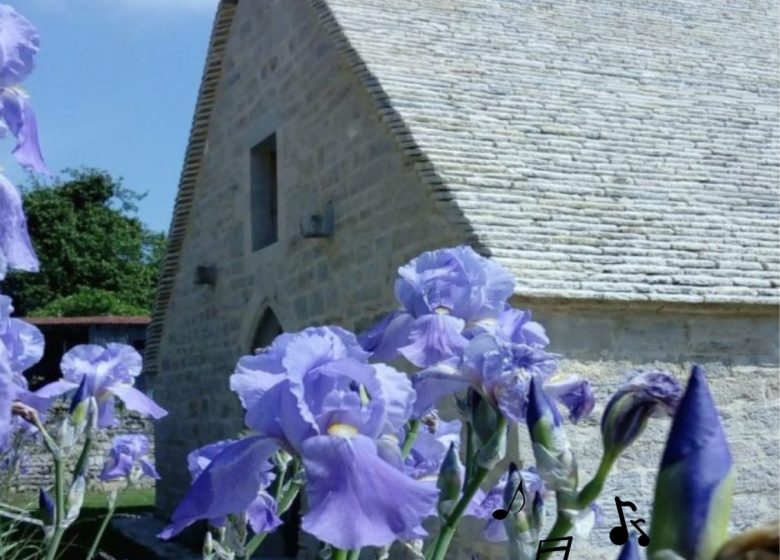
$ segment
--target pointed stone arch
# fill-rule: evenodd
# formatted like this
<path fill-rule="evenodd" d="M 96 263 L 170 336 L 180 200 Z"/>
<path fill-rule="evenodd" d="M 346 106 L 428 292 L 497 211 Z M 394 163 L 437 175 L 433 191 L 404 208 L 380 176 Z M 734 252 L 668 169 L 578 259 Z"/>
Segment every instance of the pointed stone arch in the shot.
<path fill-rule="evenodd" d="M 271 307 L 266 307 L 262 312 L 259 319 L 256 324 L 252 337 L 250 351 L 255 352 L 270 345 L 276 337 L 284 332 L 283 327 Z"/>

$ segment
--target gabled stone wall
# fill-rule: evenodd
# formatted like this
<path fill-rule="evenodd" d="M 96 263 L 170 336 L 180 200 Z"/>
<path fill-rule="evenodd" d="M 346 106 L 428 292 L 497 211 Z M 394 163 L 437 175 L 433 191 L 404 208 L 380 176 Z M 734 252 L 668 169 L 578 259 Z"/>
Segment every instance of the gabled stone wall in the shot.
<path fill-rule="evenodd" d="M 235 435 L 243 423 L 239 403 L 228 387 L 228 378 L 240 356 L 250 352 L 255 330 L 264 310 L 270 307 L 285 330 L 297 330 L 313 324 L 337 324 L 350 328 L 367 326 L 375 317 L 393 306 L 392 285 L 398 266 L 424 250 L 465 242 L 445 217 L 446 208 L 434 203 L 411 159 L 400 150 L 387 122 L 381 118 L 373 97 L 366 91 L 306 1 L 240 2 L 233 22 L 186 237 L 160 347 L 158 374 L 150 381 L 156 400 L 171 413 L 157 424 L 157 463 L 165 483 L 159 485 L 158 504 L 164 514 L 170 511 L 189 484 L 185 454 L 199 445 Z M 251 252 L 249 213 L 250 148 L 272 132 L 277 136 L 280 241 L 259 251 Z M 306 239 L 301 236 L 300 221 L 324 210 L 328 202 L 334 203 L 335 235 L 322 239 Z M 195 268 L 200 265 L 216 267 L 216 285 L 195 285 Z"/>

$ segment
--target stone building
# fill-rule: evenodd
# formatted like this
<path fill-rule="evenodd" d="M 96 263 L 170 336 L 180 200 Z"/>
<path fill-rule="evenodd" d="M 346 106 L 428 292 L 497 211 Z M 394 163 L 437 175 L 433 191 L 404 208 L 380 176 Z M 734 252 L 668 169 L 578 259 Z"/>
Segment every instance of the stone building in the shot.
<path fill-rule="evenodd" d="M 601 453 L 597 422 L 606 397 L 631 369 L 662 367 L 683 378 L 694 361 L 704 365 L 726 425 L 737 467 L 733 531 L 778 518 L 778 270 L 778 181 L 780 174 L 778 55 L 778 6 L 772 1 L 656 0 L 571 2 L 511 0 L 242 0 L 221 3 L 217 12 L 171 226 L 170 240 L 147 345 L 146 368 L 158 402 L 172 413 L 157 424 L 157 462 L 164 480 L 157 491 L 160 514 L 168 514 L 187 486 L 185 455 L 192 448 L 236 433 L 242 424 L 239 402 L 228 390 L 228 378 L 239 356 L 268 343 L 278 331 L 332 323 L 359 330 L 395 306 L 391 288 L 398 266 L 425 250 L 465 243 L 513 270 L 517 278 L 516 304 L 531 309 L 548 330 L 553 350 L 566 356 L 561 369 L 591 377 L 601 400 L 591 420 L 570 431 L 586 479 Z M 632 500 L 649 520 L 655 474 L 668 424 L 660 420 L 620 461 L 602 500 L 608 527 L 574 543 L 575 558 L 603 558 L 615 553 L 605 533 L 616 520 L 613 496 Z M 471 541 L 459 543 L 465 558 L 472 552 Z"/>

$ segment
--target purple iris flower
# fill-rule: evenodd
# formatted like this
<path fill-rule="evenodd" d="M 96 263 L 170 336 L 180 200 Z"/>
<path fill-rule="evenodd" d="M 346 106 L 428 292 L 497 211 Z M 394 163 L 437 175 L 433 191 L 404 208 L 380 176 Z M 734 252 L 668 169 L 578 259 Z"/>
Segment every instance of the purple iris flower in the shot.
<path fill-rule="evenodd" d="M 22 373 L 37 363 L 42 357 L 44 349 L 44 337 L 38 328 L 20 319 L 11 317 L 13 307 L 11 298 L 0 294 L 0 375 L 11 381 L 16 386 L 15 399 L 35 409 L 42 416 L 49 407 L 49 399 L 43 397 L 37 393 L 29 391 L 27 380 Z M 26 429 L 35 429 L 27 422 L 17 421 L 17 426 Z"/>
<path fill-rule="evenodd" d="M 20 164 L 29 171 L 48 173 L 48 169 L 44 163 L 39 144 L 36 117 L 27 99 L 27 95 L 16 86 L 29 75 L 33 67 L 33 59 L 39 47 L 39 35 L 30 22 L 20 15 L 10 6 L 0 4 L 0 116 L 7 130 L 13 134 L 18 142 L 12 153 Z"/>
<path fill-rule="evenodd" d="M 694 366 L 686 388 L 675 414 L 662 458 L 657 480 L 648 552 L 650 557 L 669 551 L 684 558 L 713 558 L 726 540 L 734 481 L 733 461 L 717 408 L 708 387 L 703 368 Z"/>
<path fill-rule="evenodd" d="M 414 414 L 420 416 L 435 405 L 442 397 L 465 389 L 471 386 L 484 396 L 508 418 L 517 422 L 525 420 L 531 378 L 535 376 L 545 381 L 545 389 L 550 388 L 549 393 L 563 403 L 570 410 L 572 421 L 577 421 L 592 410 L 595 402 L 589 381 L 575 376 L 565 378 L 551 377 L 557 366 L 557 355 L 551 354 L 538 347 L 508 342 L 491 334 L 484 333 L 476 336 L 464 349 L 462 357 L 452 357 L 419 372 L 412 378 L 417 393 Z"/>
<path fill-rule="evenodd" d="M 44 349 L 44 337 L 38 328 L 20 319 L 10 317 L 14 310 L 11 298 L 0 294 L 0 342 L 8 352 L 9 366 L 12 371 L 21 373 L 38 362 L 42 357 Z"/>
<path fill-rule="evenodd" d="M 491 318 L 479 321 L 467 330 L 467 335 L 470 339 L 481 333 L 488 333 L 510 342 L 536 348 L 545 348 L 550 342 L 545 330 L 541 324 L 532 320 L 532 312 L 528 310 L 518 309 L 506 304 L 496 318 Z"/>
<path fill-rule="evenodd" d="M 273 466 L 269 460 L 260 466 L 260 488 L 255 499 L 248 505 L 246 513 L 250 526 L 256 533 L 271 532 L 281 525 L 282 521 L 277 514 L 277 504 L 274 498 L 264 490 L 274 481 L 275 476 L 272 470 Z M 189 453 L 187 459 L 189 472 L 194 482 L 220 453 L 237 442 L 237 440 L 222 440 L 199 448 Z M 223 526 L 225 522 L 225 515 L 207 520 L 212 526 Z"/>
<path fill-rule="evenodd" d="M 173 524 L 160 536 L 171 537 L 198 519 L 210 519 L 244 511 L 256 497 L 262 482 L 261 467 L 279 446 L 301 457 L 305 470 L 308 511 L 302 518 L 302 528 L 322 541 L 343 549 L 354 549 L 366 546 L 385 546 L 406 535 L 419 534 L 420 523 L 436 503 L 437 492 L 428 485 L 414 480 L 381 457 L 377 443 L 382 436 L 397 434 L 411 415 L 415 395 L 407 376 L 383 364 L 367 364 L 367 356 L 351 333 L 337 327 L 320 327 L 278 337 L 265 353 L 242 357 L 231 380 L 231 388 L 238 393 L 246 412 L 245 423 L 260 435 L 247 437 L 227 447 L 217 455 L 196 481 L 172 516 Z"/>
<path fill-rule="evenodd" d="M 141 474 L 159 481 L 160 477 L 148 456 L 150 445 L 147 437 L 139 434 L 131 434 L 129 435 L 119 435 L 114 438 L 102 471 L 98 478 L 104 481 L 109 481 L 119 479 L 136 480 Z"/>
<path fill-rule="evenodd" d="M 399 276 L 395 284 L 395 296 L 402 307 L 386 317 L 359 338 L 363 347 L 372 352 L 373 359 L 380 361 L 391 361 L 401 354 L 418 367 L 426 367 L 459 353 L 467 343 L 467 329 L 481 321 L 498 319 L 514 289 L 514 279 L 508 270 L 494 262 L 481 256 L 468 246 L 457 247 L 426 252 L 399 268 Z"/>
<path fill-rule="evenodd" d="M 0 280 L 4 279 L 8 269 L 13 269 L 34 272 L 39 270 L 39 263 L 31 243 L 27 228 L 27 224 L 22 205 L 22 199 L 16 187 L 4 176 L 0 173 Z"/>
<path fill-rule="evenodd" d="M 98 408 L 98 427 L 109 427 L 117 424 L 114 414 L 115 397 L 120 399 L 128 409 L 156 419 L 162 418 L 168 413 L 139 390 L 133 387 L 135 379 L 141 372 L 142 360 L 137 351 L 129 345 L 110 343 L 104 347 L 92 344 L 75 346 L 63 356 L 60 365 L 64 378 L 47 385 L 38 391 L 37 395 L 49 398 L 57 396 L 77 388 L 86 377 L 86 394 L 96 399 Z"/>
<path fill-rule="evenodd" d="M 29 75 L 33 68 L 33 59 L 39 48 L 40 41 L 38 33 L 34 26 L 25 18 L 18 13 L 10 5 L 0 5 L 0 87 L 7 87 L 21 82 Z"/>

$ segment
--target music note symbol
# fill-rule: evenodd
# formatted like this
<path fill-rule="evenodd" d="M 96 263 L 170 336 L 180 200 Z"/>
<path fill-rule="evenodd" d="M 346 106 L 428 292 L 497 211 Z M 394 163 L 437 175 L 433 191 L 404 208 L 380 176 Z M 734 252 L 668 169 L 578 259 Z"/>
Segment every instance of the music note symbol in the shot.
<path fill-rule="evenodd" d="M 506 509 L 499 508 L 493 511 L 492 517 L 497 520 L 501 520 L 505 519 L 508 515 L 513 502 L 519 492 L 523 499 L 522 503 L 515 513 L 517 513 L 522 510 L 525 504 L 525 497 L 523 489 L 523 482 L 521 477 L 520 479 L 520 483 L 513 496 L 509 504 Z"/>
<path fill-rule="evenodd" d="M 540 560 L 541 556 L 539 555 L 550 553 L 556 551 L 564 551 L 563 560 L 567 560 L 569 555 L 570 549 L 574 538 L 568 535 L 567 537 L 552 539 L 540 540 L 537 551 L 536 560 Z M 546 548 L 541 547 L 543 544 L 552 543 L 559 541 L 566 541 L 566 546 L 561 546 Z"/>
<path fill-rule="evenodd" d="M 615 500 L 617 509 L 620 520 L 620 525 L 614 527 L 610 530 L 609 537 L 611 542 L 616 545 L 623 545 L 628 541 L 629 535 L 624 515 L 622 509 L 624 507 L 630 507 L 632 511 L 637 512 L 635 504 L 629 501 L 623 501 L 616 495 Z M 642 518 L 629 521 L 641 535 L 638 539 L 638 544 L 643 547 L 647 547 L 650 542 L 649 536 L 640 529 L 638 524 L 646 522 Z"/>

